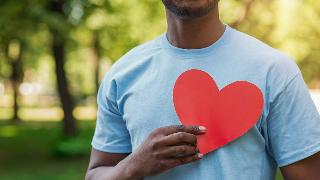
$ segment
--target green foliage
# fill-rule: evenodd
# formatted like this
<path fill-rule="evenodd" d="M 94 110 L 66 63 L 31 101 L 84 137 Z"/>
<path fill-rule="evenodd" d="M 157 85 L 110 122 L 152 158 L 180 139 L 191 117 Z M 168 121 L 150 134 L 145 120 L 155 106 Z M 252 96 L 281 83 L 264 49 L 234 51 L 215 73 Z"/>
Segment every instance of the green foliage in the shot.
<path fill-rule="evenodd" d="M 89 140 L 77 137 L 75 138 L 70 138 L 62 140 L 58 142 L 53 150 L 53 153 L 55 157 L 71 157 L 88 156 L 88 153 L 92 147 L 88 146 L 88 141 Z"/>
<path fill-rule="evenodd" d="M 141 43 L 151 39 L 165 30 L 165 22 L 164 13 L 161 2 L 157 0 L 133 0 L 129 1 L 105 1 L 110 3 L 98 5 L 96 7 L 86 19 L 85 26 L 94 33 L 98 33 L 103 51 L 103 55 L 114 62 L 128 50 Z"/>
<path fill-rule="evenodd" d="M 6 45 L 14 38 L 24 43 L 25 51 L 23 58 L 24 69 L 33 69 L 31 75 L 24 80 L 33 81 L 35 77 L 41 77 L 39 81 L 54 89 L 55 84 L 54 71 L 50 70 L 43 79 L 41 69 L 45 66 L 40 61 L 52 61 L 50 45 L 51 39 L 50 30 L 58 31 L 67 41 L 67 72 L 72 92 L 77 96 L 83 94 L 89 95 L 95 93 L 94 76 L 94 65 L 92 53 L 94 37 L 98 37 L 99 43 L 100 57 L 105 65 L 107 61 L 114 62 L 130 49 L 135 46 L 153 38 L 165 31 L 165 12 L 160 0 L 141 0 L 121 1 L 99 0 L 71 0 L 63 1 L 63 14 L 58 14 L 49 10 L 55 0 L 46 1 L 42 0 L 15 1 L 9 0 L 1 0 L 0 5 L 0 66 L 0 77 L 7 78 L 11 68 L 5 60 Z M 252 35 L 271 45 L 284 51 L 297 60 L 306 80 L 311 87 L 316 88 L 320 86 L 320 76 L 318 59 L 320 58 L 318 38 L 320 40 L 320 31 L 317 25 L 320 20 L 319 2 L 314 0 L 300 1 L 296 0 L 292 1 L 283 0 L 277 1 L 267 1 L 249 0 L 243 1 L 225 0 L 220 2 L 221 15 L 223 20 L 239 29 Z M 102 68 L 103 74 L 107 68 Z M 55 68 L 51 65 L 51 70 Z"/>
<path fill-rule="evenodd" d="M 23 81 L 36 81 L 42 84 L 46 87 L 51 90 L 55 89 L 55 79 L 53 63 L 49 63 L 51 68 L 44 77 L 42 69 L 46 66 L 43 62 L 53 61 L 50 44 L 52 40 L 51 35 L 52 31 L 59 33 L 66 42 L 67 58 L 66 69 L 69 81 L 71 85 L 71 90 L 75 96 L 90 95 L 96 93 L 95 85 L 94 66 L 94 62 L 92 58 L 93 38 L 96 36 L 99 40 L 99 50 L 104 64 L 108 61 L 113 62 L 120 58 L 123 54 L 135 46 L 151 39 L 165 30 L 165 25 L 164 12 L 160 1 L 156 0 L 109 1 L 105 0 L 71 0 L 63 1 L 63 14 L 58 14 L 52 10 L 55 0 L 46 1 L 40 0 L 17 1 L 3 0 L 0 7 L 0 51 L 0 58 L 5 60 L 6 46 L 11 40 L 16 39 L 24 43 L 23 66 L 24 71 L 28 73 Z M 10 67 L 7 61 L 1 61 L 0 77 L 7 77 L 10 73 Z M 106 68 L 102 69 L 103 74 Z"/>
<path fill-rule="evenodd" d="M 318 42 L 320 39 L 320 30 L 319 26 L 320 18 L 320 5 L 318 1 L 312 0 L 303 1 L 295 0 L 262 1 L 254 0 L 240 1 L 230 0 L 221 1 L 221 14 L 226 21 L 231 24 L 240 20 L 240 23 L 237 24 L 237 28 L 256 37 L 274 47 L 286 53 L 294 59 L 296 60 L 304 76 L 304 78 L 311 88 L 320 88 L 320 67 L 319 63 L 320 53 L 319 54 L 320 45 Z"/>

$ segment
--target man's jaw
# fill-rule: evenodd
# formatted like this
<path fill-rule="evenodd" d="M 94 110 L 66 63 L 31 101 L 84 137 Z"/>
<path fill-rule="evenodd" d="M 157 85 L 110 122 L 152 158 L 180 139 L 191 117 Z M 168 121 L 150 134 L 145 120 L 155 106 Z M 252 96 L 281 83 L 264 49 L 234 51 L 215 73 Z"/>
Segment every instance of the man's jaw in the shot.
<path fill-rule="evenodd" d="M 176 0 L 162 0 L 166 8 L 178 18 L 181 19 L 185 20 L 190 19 L 194 19 L 202 17 L 206 15 L 215 8 L 215 1 L 211 0 L 180 0 L 182 1 Z"/>

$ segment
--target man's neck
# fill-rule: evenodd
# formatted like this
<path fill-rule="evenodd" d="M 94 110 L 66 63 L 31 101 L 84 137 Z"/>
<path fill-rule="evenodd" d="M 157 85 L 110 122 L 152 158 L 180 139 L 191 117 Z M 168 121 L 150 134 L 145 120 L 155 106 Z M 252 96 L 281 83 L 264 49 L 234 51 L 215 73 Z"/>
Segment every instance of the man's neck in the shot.
<path fill-rule="evenodd" d="M 171 44 L 177 47 L 187 49 L 195 49 L 204 48 L 209 46 L 215 42 L 221 37 L 224 32 L 225 28 L 224 24 L 220 21 L 219 17 L 218 6 L 214 10 L 205 16 L 200 18 L 184 20 L 180 19 L 173 14 L 168 10 L 166 10 L 167 16 L 167 21 L 168 25 L 167 32 L 168 39 Z"/>

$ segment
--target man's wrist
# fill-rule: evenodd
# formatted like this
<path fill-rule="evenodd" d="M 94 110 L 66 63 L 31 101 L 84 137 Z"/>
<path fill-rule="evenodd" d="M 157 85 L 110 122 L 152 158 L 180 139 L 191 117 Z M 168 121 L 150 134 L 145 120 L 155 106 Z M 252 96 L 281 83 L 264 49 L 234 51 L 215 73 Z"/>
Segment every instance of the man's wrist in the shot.
<path fill-rule="evenodd" d="M 116 165 L 116 168 L 119 168 L 119 172 L 122 174 L 119 176 L 123 177 L 120 179 L 127 180 L 140 180 L 144 177 L 143 176 L 140 169 L 138 168 L 137 164 L 133 161 L 131 156 L 129 155 L 127 158 L 120 162 Z"/>

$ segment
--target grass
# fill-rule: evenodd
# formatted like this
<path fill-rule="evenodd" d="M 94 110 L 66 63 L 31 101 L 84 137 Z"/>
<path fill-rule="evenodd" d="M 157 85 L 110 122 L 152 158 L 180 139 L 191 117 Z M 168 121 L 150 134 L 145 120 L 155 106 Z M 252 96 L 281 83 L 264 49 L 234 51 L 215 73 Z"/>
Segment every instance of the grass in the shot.
<path fill-rule="evenodd" d="M 23 122 L 19 126 L 9 125 L 0 121 L 0 179 L 13 180 L 40 180 L 44 179 L 49 180 L 73 180 L 84 179 L 85 173 L 89 159 L 90 144 L 94 129 L 94 121 L 78 121 L 80 132 L 79 136 L 77 138 L 68 140 L 61 138 L 60 122 Z M 279 172 L 276 179 L 280 180 L 282 179 Z"/>
<path fill-rule="evenodd" d="M 51 180 L 49 179 L 64 180 L 83 179 L 88 162 L 91 138 L 94 128 L 94 121 L 80 122 L 80 133 L 75 142 L 81 142 L 80 149 L 82 149 L 81 153 L 76 153 L 71 156 L 63 156 L 59 147 L 65 140 L 60 137 L 60 123 L 54 122 L 32 122 L 24 123 L 18 126 L 6 125 L 0 125 L 0 179 L 15 180 L 42 179 Z"/>

